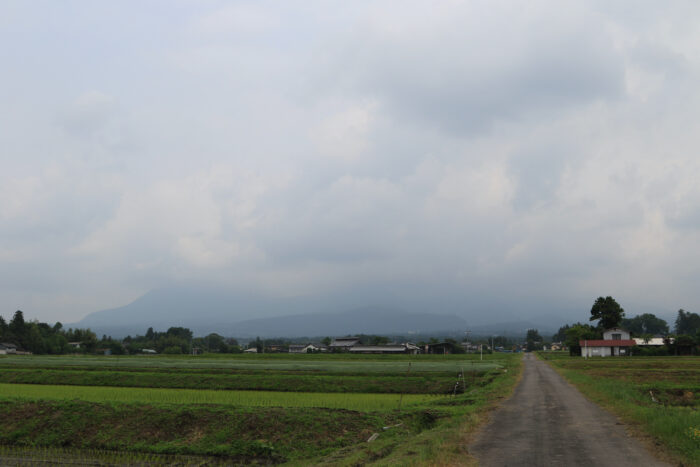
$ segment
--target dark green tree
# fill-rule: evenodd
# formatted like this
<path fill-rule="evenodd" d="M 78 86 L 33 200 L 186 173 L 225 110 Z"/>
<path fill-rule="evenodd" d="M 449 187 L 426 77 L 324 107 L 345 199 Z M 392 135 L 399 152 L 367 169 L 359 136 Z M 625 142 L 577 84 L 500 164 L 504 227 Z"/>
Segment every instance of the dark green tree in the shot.
<path fill-rule="evenodd" d="M 580 340 L 593 340 L 602 338 L 602 334 L 600 330 L 588 324 L 576 323 L 566 330 L 566 345 L 569 349 L 570 355 L 580 355 Z"/>
<path fill-rule="evenodd" d="M 633 334 L 638 337 L 645 335 L 653 335 L 657 334 L 666 335 L 670 331 L 666 321 L 650 313 L 646 313 L 644 314 L 635 316 L 634 318 L 623 318 L 621 321 L 621 326 Z"/>
<path fill-rule="evenodd" d="M 19 347 L 25 348 L 27 339 L 27 325 L 24 319 L 23 313 L 21 310 L 17 310 L 9 324 L 9 332 L 15 344 L 21 346 Z"/>
<path fill-rule="evenodd" d="M 697 313 L 687 312 L 682 309 L 679 309 L 675 323 L 675 333 L 679 335 L 695 335 L 700 329 L 700 317 Z"/>
<path fill-rule="evenodd" d="M 592 307 L 590 321 L 598 321 L 598 328 L 603 329 L 609 329 L 619 326 L 624 316 L 624 309 L 617 303 L 613 297 L 609 296 L 604 298 L 600 296 L 594 303 Z"/>
<path fill-rule="evenodd" d="M 555 342 L 564 342 L 566 339 L 566 331 L 571 327 L 567 324 L 563 325 L 565 326 L 560 327 L 557 333 L 552 336 L 552 341 Z"/>
<path fill-rule="evenodd" d="M 539 333 L 537 329 L 528 329 L 526 336 L 526 347 L 527 351 L 542 350 L 543 340 Z"/>

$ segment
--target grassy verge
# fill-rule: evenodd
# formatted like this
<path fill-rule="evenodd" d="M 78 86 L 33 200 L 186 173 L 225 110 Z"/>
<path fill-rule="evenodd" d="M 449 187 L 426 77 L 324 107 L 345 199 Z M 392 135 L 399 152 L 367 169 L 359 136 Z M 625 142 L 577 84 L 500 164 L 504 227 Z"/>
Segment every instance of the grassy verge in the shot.
<path fill-rule="evenodd" d="M 700 465 L 700 416 L 697 393 L 687 388 L 698 388 L 697 374 L 692 370 L 700 361 L 674 357 L 654 358 L 648 361 L 646 357 L 610 358 L 596 358 L 585 360 L 579 357 L 555 356 L 546 353 L 538 355 L 547 361 L 561 374 L 591 400 L 617 415 L 643 437 L 655 444 L 656 449 L 663 449 L 668 456 L 684 465 Z M 662 380 L 653 376 L 661 367 L 665 369 L 666 379 Z M 668 397 L 667 389 L 673 394 L 682 393 L 682 397 Z M 643 373 L 648 372 L 648 377 L 644 378 Z"/>

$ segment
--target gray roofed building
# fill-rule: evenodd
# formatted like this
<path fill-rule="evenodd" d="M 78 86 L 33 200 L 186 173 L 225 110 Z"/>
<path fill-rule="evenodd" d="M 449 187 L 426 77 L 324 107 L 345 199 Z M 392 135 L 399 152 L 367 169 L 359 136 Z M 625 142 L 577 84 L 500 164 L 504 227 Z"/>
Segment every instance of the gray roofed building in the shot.
<path fill-rule="evenodd" d="M 359 337 L 350 336 L 348 337 L 344 337 L 336 338 L 331 342 L 330 346 L 329 346 L 331 350 L 347 350 L 354 346 L 358 344 L 360 340 Z"/>

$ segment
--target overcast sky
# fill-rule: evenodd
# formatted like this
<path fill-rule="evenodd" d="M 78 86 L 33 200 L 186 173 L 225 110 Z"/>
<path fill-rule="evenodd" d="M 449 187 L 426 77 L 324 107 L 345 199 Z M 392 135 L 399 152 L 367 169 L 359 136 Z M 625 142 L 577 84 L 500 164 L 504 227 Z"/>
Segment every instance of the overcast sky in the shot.
<path fill-rule="evenodd" d="M 435 297 L 446 311 L 471 315 L 494 309 L 518 317 L 563 311 L 584 321 L 596 296 L 613 295 L 631 315 L 647 311 L 672 314 L 679 308 L 700 310 L 700 3 L 677 1 L 350 1 L 0 1 L 0 314 L 7 318 L 17 309 L 43 321 L 75 321 L 92 311 L 124 305 L 153 288 L 195 281 L 282 297 L 352 290 L 407 297 Z"/>

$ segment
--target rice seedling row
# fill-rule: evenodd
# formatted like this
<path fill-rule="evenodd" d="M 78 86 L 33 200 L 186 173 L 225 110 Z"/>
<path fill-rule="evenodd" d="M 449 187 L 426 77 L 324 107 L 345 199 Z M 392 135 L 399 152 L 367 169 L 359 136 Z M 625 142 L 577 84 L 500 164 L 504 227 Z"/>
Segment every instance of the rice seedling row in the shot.
<path fill-rule="evenodd" d="M 435 401 L 445 396 L 422 394 L 395 395 L 391 394 L 337 393 L 253 391 L 199 390 L 180 389 L 101 387 L 20 384 L 11 384 L 1 383 L 0 388 L 0 395 L 4 398 L 59 400 L 81 400 L 90 402 L 160 404 L 177 404 L 181 405 L 200 404 L 211 404 L 246 407 L 311 407 L 330 408 L 363 411 L 389 411 L 397 409 L 400 398 L 406 407 Z"/>
<path fill-rule="evenodd" d="M 53 370 L 29 368 L 11 369 L 0 369 L 0 383 L 11 383 L 65 385 L 133 387 L 203 389 L 254 390 L 293 392 L 392 393 L 447 393 L 453 391 L 456 375 L 452 374 L 445 375 L 424 373 L 414 376 L 383 375 L 374 373 L 362 376 L 335 375 L 285 372 L 280 374 L 276 372 L 196 373 L 184 371 L 153 372 L 82 370 L 65 369 L 61 370 Z"/>

